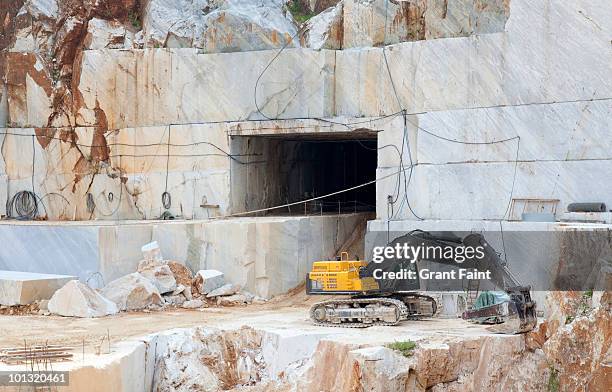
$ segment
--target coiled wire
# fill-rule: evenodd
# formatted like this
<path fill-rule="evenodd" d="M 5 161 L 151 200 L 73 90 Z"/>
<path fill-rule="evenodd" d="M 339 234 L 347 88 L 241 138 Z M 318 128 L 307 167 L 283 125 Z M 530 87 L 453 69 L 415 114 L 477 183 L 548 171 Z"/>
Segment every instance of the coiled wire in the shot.
<path fill-rule="evenodd" d="M 32 220 L 37 218 L 39 214 L 39 209 L 38 196 L 33 192 L 24 190 L 17 193 L 7 201 L 6 208 L 6 215 L 8 218 L 12 218 L 20 220 Z"/>

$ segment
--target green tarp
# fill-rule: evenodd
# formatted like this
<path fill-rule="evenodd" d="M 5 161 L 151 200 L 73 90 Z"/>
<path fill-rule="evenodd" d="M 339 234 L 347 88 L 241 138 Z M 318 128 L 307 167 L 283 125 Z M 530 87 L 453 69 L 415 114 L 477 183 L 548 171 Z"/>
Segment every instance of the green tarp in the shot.
<path fill-rule="evenodd" d="M 506 292 L 498 291 L 483 291 L 479 296 L 476 301 L 473 308 L 476 309 L 481 309 L 481 308 L 497 304 L 510 300 L 509 296 Z"/>

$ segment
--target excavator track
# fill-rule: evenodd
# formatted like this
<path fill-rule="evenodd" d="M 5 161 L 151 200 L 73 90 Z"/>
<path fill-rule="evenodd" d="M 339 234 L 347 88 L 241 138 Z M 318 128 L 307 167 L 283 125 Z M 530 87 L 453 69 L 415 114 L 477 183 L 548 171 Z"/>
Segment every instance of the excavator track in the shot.
<path fill-rule="evenodd" d="M 439 308 L 436 300 L 432 297 L 424 294 L 416 293 L 407 293 L 395 298 L 401 299 L 407 307 L 408 311 L 407 315 L 407 319 L 416 320 L 426 318 L 435 317 L 439 312 Z"/>
<path fill-rule="evenodd" d="M 408 309 L 402 300 L 391 298 L 379 297 L 381 298 L 357 298 L 334 300 L 330 300 L 314 304 L 310 310 L 310 317 L 314 324 L 322 326 L 349 328 L 364 328 L 372 326 L 388 326 L 397 325 L 400 321 L 405 320 L 408 316 Z"/>

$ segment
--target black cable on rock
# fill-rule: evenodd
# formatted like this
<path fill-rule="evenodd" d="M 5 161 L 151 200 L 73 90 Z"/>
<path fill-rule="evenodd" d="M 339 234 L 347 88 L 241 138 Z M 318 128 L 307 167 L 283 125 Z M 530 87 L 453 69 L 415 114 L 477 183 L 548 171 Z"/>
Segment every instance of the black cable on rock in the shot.
<path fill-rule="evenodd" d="M 165 189 L 161 197 L 162 204 L 165 210 L 169 210 L 171 207 L 171 196 L 168 190 L 169 163 L 170 153 L 170 143 L 171 131 L 171 127 L 169 124 L 168 128 L 167 151 L 166 169 L 165 178 Z M 163 213 L 162 216 L 163 218 Z"/>
<path fill-rule="evenodd" d="M 162 193 L 162 197 L 161 198 L 164 209 L 169 210 L 171 206 L 171 194 L 168 192 L 166 191 Z"/>
<path fill-rule="evenodd" d="M 292 43 L 295 38 L 297 38 L 304 28 L 305 28 L 306 24 L 303 24 L 296 32 L 278 51 L 275 55 L 268 63 L 256 80 L 254 88 L 254 102 L 257 112 L 267 120 L 277 120 L 274 118 L 272 118 L 263 113 L 258 103 L 257 96 L 257 90 L 261 79 L 268 69 L 272 64 L 288 46 Z"/>
<path fill-rule="evenodd" d="M 167 211 L 167 210 L 163 212 L 160 217 L 161 220 L 174 220 L 175 218 L 173 214 L 169 211 Z"/>
<path fill-rule="evenodd" d="M 96 207 L 96 205 L 94 199 L 93 194 L 88 192 L 86 196 L 86 203 L 87 213 L 88 211 L 91 215 L 93 213 Z"/>
<path fill-rule="evenodd" d="M 34 220 L 38 215 L 39 211 L 38 198 L 34 192 L 24 190 L 17 193 L 7 201 L 6 208 L 6 217 L 21 220 Z"/>
<path fill-rule="evenodd" d="M 31 183 L 32 191 L 26 191 L 26 190 L 18 192 L 7 201 L 6 208 L 6 217 L 21 220 L 35 220 L 39 215 L 39 207 L 41 204 L 46 211 L 44 204 L 40 198 L 35 194 L 35 160 L 36 156 L 35 141 L 35 136 L 32 134 L 32 172 Z"/>

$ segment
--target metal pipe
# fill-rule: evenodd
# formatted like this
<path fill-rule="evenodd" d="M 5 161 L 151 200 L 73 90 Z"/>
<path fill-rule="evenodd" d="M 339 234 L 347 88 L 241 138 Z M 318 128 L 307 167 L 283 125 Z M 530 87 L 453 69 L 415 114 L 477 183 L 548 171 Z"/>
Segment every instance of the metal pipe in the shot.
<path fill-rule="evenodd" d="M 573 203 L 569 204 L 567 208 L 568 212 L 606 212 L 606 207 L 605 203 L 601 202 L 585 202 L 583 203 Z"/>

